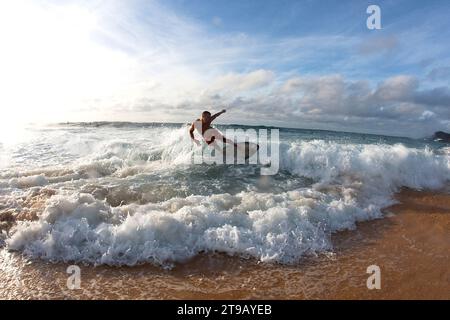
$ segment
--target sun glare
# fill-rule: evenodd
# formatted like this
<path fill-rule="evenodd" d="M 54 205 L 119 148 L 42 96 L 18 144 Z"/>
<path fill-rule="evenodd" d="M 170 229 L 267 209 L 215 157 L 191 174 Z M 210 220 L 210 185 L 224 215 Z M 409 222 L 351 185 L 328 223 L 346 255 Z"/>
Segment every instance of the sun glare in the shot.
<path fill-rule="evenodd" d="M 94 13 L 85 8 L 73 5 L 39 6 L 27 1 L 12 1 L 0 3 L 0 37 L 2 41 L 0 64 L 0 86 L 7 89 L 0 94 L 0 103 L 3 113 L 2 119 L 9 122 L 40 121 L 50 121 L 64 118 L 66 113 L 77 108 L 82 100 L 109 94 L 112 90 L 123 82 L 123 69 L 130 66 L 126 56 L 96 43 L 92 39 L 93 32 L 101 32 L 97 28 L 97 18 Z"/>

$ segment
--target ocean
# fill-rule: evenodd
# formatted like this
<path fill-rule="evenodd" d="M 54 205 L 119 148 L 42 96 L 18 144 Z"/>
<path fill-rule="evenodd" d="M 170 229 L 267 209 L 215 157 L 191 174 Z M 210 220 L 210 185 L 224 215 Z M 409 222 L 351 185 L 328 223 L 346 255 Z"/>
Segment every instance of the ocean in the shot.
<path fill-rule="evenodd" d="M 429 140 L 327 131 L 279 128 L 279 171 L 273 175 L 261 175 L 262 164 L 193 164 L 193 155 L 200 148 L 191 142 L 186 124 L 100 122 L 96 123 L 74 123 L 27 127 L 14 139 L 4 136 L 0 146 L 0 205 L 1 227 L 0 244 L 6 249 L 32 259 L 90 265 L 134 266 L 149 263 L 159 268 L 170 269 L 205 253 L 217 253 L 269 263 L 291 265 L 301 262 L 306 256 L 333 253 L 332 235 L 339 231 L 355 229 L 357 222 L 382 218 L 385 214 L 382 209 L 395 204 L 394 194 L 403 188 L 422 190 L 447 190 L 450 179 L 450 152 L 447 145 Z M 224 132 L 228 129 L 275 129 L 264 127 L 223 126 L 216 126 Z"/>

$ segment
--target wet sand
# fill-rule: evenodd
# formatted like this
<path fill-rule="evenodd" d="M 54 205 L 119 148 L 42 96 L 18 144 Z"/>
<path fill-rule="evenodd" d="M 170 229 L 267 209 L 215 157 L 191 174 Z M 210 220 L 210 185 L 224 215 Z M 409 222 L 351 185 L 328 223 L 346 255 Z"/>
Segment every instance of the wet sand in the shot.
<path fill-rule="evenodd" d="M 173 270 L 166 270 L 148 265 L 129 267 L 94 267 L 81 265 L 81 289 L 69 290 L 66 285 L 68 275 L 66 271 L 68 264 L 53 264 L 41 261 L 29 261 L 17 253 L 0 250 L 0 298 L 5 299 L 450 299 L 450 194 L 403 190 L 395 196 L 400 203 L 385 209 L 386 218 L 359 223 L 356 230 L 340 232 L 331 236 L 334 247 L 333 253 L 306 258 L 299 264 L 291 266 L 265 264 L 219 254 L 201 255 L 186 263 L 177 265 Z M 367 290 L 366 281 L 370 275 L 366 273 L 367 267 L 375 264 L 381 268 L 381 290 Z"/>

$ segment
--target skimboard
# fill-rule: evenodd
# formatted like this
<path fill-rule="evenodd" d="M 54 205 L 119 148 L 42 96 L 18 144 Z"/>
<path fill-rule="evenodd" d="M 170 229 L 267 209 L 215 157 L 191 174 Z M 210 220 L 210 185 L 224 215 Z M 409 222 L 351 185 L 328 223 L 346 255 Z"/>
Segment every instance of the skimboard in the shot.
<path fill-rule="evenodd" d="M 238 144 L 236 146 L 229 144 L 225 145 L 223 149 L 224 158 L 226 158 L 228 164 L 232 159 L 232 162 L 236 161 L 245 163 L 245 161 L 256 154 L 259 149 L 259 145 L 255 143 L 249 142 L 236 143 Z"/>

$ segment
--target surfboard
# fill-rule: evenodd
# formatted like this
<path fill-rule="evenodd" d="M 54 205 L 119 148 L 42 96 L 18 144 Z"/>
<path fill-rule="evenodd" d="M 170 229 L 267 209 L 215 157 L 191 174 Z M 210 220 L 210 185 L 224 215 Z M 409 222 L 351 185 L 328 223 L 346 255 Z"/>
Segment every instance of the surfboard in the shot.
<path fill-rule="evenodd" d="M 224 158 L 226 158 L 226 162 L 228 163 L 236 161 L 246 163 L 244 162 L 257 153 L 256 152 L 259 150 L 259 145 L 255 143 L 249 142 L 243 142 L 239 143 L 235 146 L 228 144 L 223 148 Z"/>

